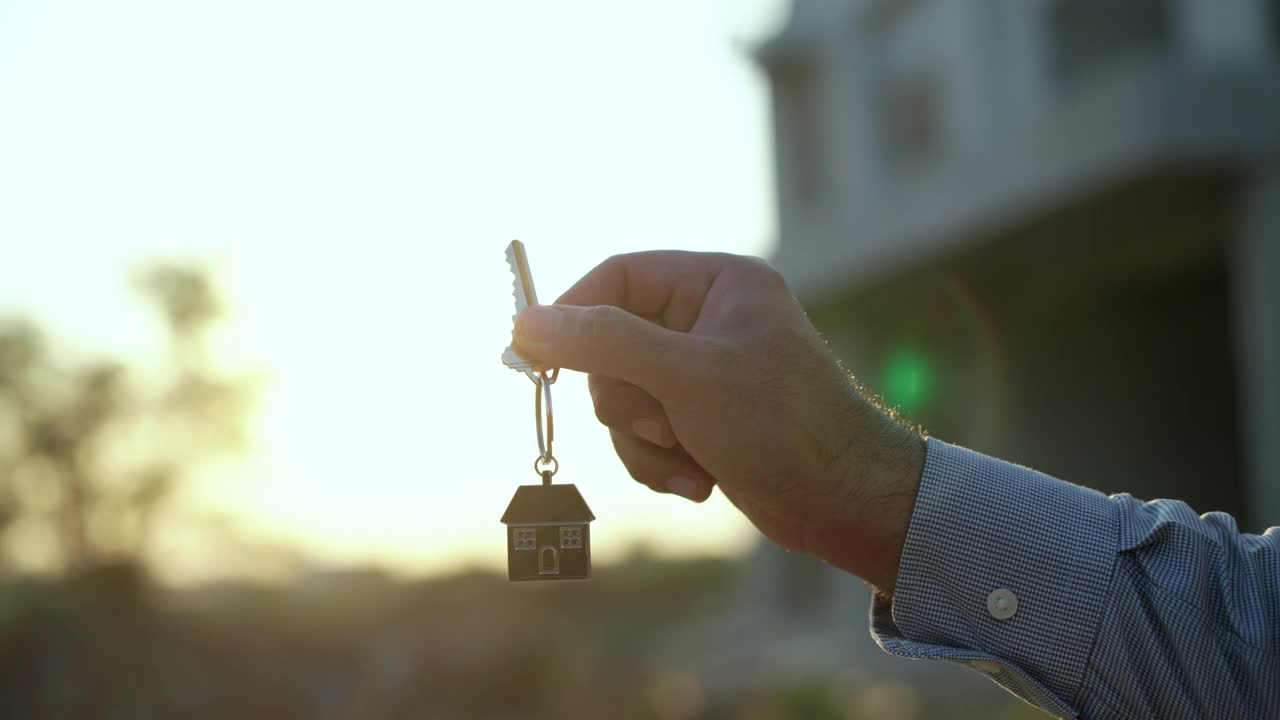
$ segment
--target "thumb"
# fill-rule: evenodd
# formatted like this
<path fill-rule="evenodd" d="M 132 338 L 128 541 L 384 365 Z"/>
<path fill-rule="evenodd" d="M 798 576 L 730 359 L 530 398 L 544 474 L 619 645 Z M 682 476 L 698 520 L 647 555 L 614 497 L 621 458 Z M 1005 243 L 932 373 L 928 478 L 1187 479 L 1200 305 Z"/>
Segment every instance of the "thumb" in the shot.
<path fill-rule="evenodd" d="M 697 351 L 697 340 L 686 334 L 667 329 L 617 307 L 605 305 L 586 307 L 563 305 L 540 305 L 527 307 L 516 319 L 514 338 L 517 348 L 541 364 L 616 378 L 653 392 L 680 384 L 689 373 L 691 355 Z"/>

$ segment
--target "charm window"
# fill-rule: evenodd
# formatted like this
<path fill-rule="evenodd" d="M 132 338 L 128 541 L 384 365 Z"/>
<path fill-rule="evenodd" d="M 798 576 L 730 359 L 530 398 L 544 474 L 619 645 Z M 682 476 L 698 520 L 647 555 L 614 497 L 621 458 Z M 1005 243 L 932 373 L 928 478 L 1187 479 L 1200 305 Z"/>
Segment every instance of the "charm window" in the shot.
<path fill-rule="evenodd" d="M 514 549 L 519 550 L 530 550 L 535 549 L 536 543 L 536 529 L 532 528 L 514 528 Z"/>
<path fill-rule="evenodd" d="M 569 549 L 570 548 L 582 548 L 582 528 L 578 527 L 562 527 L 560 530 L 560 542 L 561 548 Z"/>

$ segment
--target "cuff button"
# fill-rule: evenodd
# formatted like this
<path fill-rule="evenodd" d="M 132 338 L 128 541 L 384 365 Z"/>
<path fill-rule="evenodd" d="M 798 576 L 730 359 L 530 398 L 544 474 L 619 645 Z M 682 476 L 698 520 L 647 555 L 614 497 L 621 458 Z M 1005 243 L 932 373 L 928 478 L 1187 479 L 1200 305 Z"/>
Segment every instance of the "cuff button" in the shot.
<path fill-rule="evenodd" d="M 986 601 L 987 610 L 992 617 L 998 620 L 1005 620 L 1014 616 L 1018 608 L 1018 601 L 1016 595 L 1008 589 L 1000 588 L 991 592 Z"/>

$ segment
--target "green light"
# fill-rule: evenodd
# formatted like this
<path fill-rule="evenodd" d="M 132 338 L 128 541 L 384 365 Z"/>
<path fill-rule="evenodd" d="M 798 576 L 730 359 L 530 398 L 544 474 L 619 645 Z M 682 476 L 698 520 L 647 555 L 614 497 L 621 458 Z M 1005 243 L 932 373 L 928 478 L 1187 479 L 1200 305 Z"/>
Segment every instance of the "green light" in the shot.
<path fill-rule="evenodd" d="M 901 349 L 889 355 L 882 367 L 883 391 L 885 400 L 890 406 L 895 407 L 908 414 L 924 406 L 930 399 L 933 391 L 934 381 L 933 372 L 924 356 L 920 353 L 910 349 Z"/>

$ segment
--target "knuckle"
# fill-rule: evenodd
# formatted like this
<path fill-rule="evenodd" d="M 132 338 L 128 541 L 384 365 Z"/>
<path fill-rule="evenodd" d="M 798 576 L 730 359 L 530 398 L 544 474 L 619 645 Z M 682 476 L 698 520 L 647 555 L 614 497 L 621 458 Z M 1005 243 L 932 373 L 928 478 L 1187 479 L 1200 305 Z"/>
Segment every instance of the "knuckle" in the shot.
<path fill-rule="evenodd" d="M 594 397 L 594 413 L 597 420 L 602 424 L 608 426 L 610 423 L 610 414 L 604 401 L 598 397 Z"/>
<path fill-rule="evenodd" d="M 619 253 L 608 256 L 603 262 L 599 263 L 601 267 L 612 267 L 625 264 L 630 255 L 626 253 Z"/>
<path fill-rule="evenodd" d="M 670 492 L 664 485 L 663 481 L 653 480 L 648 481 L 638 480 L 642 485 L 644 485 L 654 492 L 661 494 L 670 494 Z"/>
<path fill-rule="evenodd" d="M 589 308 L 584 316 L 582 335 L 583 340 L 594 346 L 600 346 L 611 341 L 616 334 L 618 309 L 612 306 L 602 305 Z"/>
<path fill-rule="evenodd" d="M 640 467 L 628 457 L 626 453 L 619 451 L 618 455 L 629 475 L 632 479 L 643 484 L 646 483 L 645 476 Z"/>
<path fill-rule="evenodd" d="M 600 339 L 600 335 L 604 321 L 601 316 L 604 310 L 604 306 L 597 306 L 589 307 L 582 315 L 582 323 L 577 334 L 582 341 L 594 346 Z"/>
<path fill-rule="evenodd" d="M 635 253 L 619 253 L 608 256 L 604 261 L 599 263 L 593 272 L 603 272 L 607 273 L 622 272 L 634 259 Z"/>
<path fill-rule="evenodd" d="M 594 397 L 594 411 L 596 419 L 603 425 L 611 427 L 617 423 L 618 415 L 617 403 L 611 393 L 605 392 L 599 392 Z"/>
<path fill-rule="evenodd" d="M 632 478 L 638 483 L 660 493 L 666 493 L 665 489 L 666 477 L 660 475 L 651 469 L 647 468 L 642 472 L 633 471 L 630 473 Z"/>
<path fill-rule="evenodd" d="M 649 485 L 655 481 L 647 464 L 642 459 L 632 452 L 627 450 L 615 443 L 615 450 L 620 460 L 630 476 L 636 481 L 642 484 Z"/>
<path fill-rule="evenodd" d="M 782 275 L 773 265 L 763 258 L 752 256 L 743 256 L 740 258 L 742 270 L 756 282 L 771 287 L 786 287 L 786 282 Z"/>

